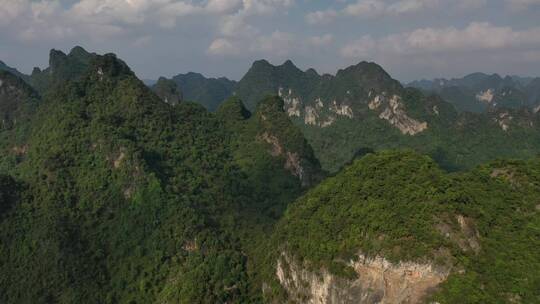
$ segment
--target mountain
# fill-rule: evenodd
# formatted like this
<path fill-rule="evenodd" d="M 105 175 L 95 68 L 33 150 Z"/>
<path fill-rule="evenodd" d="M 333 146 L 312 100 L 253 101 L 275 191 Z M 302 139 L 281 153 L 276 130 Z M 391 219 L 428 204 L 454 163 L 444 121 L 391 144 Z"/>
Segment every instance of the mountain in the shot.
<path fill-rule="evenodd" d="M 498 157 L 532 157 L 540 151 L 538 116 L 532 110 L 522 110 L 499 107 L 487 113 L 459 113 L 454 106 L 436 95 L 427 95 L 416 89 L 404 87 L 375 63 L 363 62 L 339 71 L 334 75 L 320 75 L 312 69 L 303 72 L 288 61 L 279 66 L 273 66 L 266 61 L 256 61 L 236 87 L 236 95 L 253 108 L 257 100 L 266 95 L 278 95 L 284 99 L 285 110 L 296 125 L 300 127 L 325 170 L 335 173 L 361 151 L 394 148 L 411 148 L 430 155 L 443 167 L 450 170 L 466 169 Z M 471 75 L 468 80 L 482 83 L 483 75 Z"/>
<path fill-rule="evenodd" d="M 51 67 L 37 73 L 41 90 L 6 70 L 0 74 L 0 303 L 465 303 L 538 303 L 540 207 L 539 113 L 528 109 L 495 108 L 487 113 L 460 113 L 442 98 L 402 86 L 375 63 L 362 62 L 331 75 L 320 75 L 314 70 L 300 71 L 290 61 L 277 68 L 266 62 L 256 62 L 237 94 L 232 94 L 213 111 L 182 97 L 183 90 L 176 82 L 162 77 L 152 89 L 137 77 L 127 64 L 114 54 L 97 55 L 78 49 L 67 54 L 52 50 Z M 246 83 L 272 91 L 252 91 Z"/>
<path fill-rule="evenodd" d="M 152 86 L 152 90 L 165 102 L 173 105 L 177 104 L 183 100 L 183 94 L 179 89 L 177 84 L 173 81 L 162 77 Z"/>
<path fill-rule="evenodd" d="M 5 71 L 10 73 L 28 82 L 29 81 L 28 76 L 20 72 L 16 69 L 9 66 L 2 61 L 0 61 L 0 71 Z"/>
<path fill-rule="evenodd" d="M 38 95 L 23 79 L 7 71 L 0 71 L 0 129 L 10 129 L 20 124 L 24 124 L 25 122 L 31 115 L 37 105 Z"/>
<path fill-rule="evenodd" d="M 248 109 L 252 110 L 256 108 L 258 101 L 268 95 L 276 95 L 283 84 L 287 84 L 295 88 L 304 95 L 310 94 L 309 90 L 318 83 L 321 77 L 316 73 L 305 73 L 299 69 L 289 60 L 279 66 L 274 66 L 265 60 L 260 60 L 253 63 L 252 67 L 238 83 L 235 89 L 235 93 L 245 102 Z"/>
<path fill-rule="evenodd" d="M 540 195 L 540 158 L 529 161 L 499 161 L 478 167 L 472 171 L 455 174 L 444 173 L 431 158 L 408 151 L 387 151 L 368 155 L 356 161 L 335 176 L 329 178 L 292 204 L 280 221 L 273 235 L 266 264 L 268 276 L 275 282 L 267 293 L 275 302 L 316 303 L 508 303 L 516 302 L 533 303 L 540 299 L 536 286 L 539 278 L 540 260 L 538 230 L 540 223 L 538 199 Z"/>
<path fill-rule="evenodd" d="M 231 109 L 214 114 L 191 102 L 165 103 L 137 78 L 128 66 L 113 54 L 91 55 L 88 62 L 52 51 L 54 64 L 63 59 L 68 65 L 57 69 L 55 64 L 45 70 L 52 74 L 43 97 L 33 93 L 25 83 L 9 74 L 2 82 L 10 91 L 0 99 L 2 112 L 11 115 L 21 103 L 33 103 L 37 99 L 35 111 L 28 113 L 31 117 L 12 128 L 0 129 L 0 273 L 0 303 L 149 303 L 160 302 L 211 303 L 241 303 L 262 301 L 253 265 L 259 255 L 255 249 L 268 238 L 270 229 L 291 202 L 324 176 L 303 135 L 289 120 L 277 100 L 263 101 L 260 112 L 250 115 L 238 101 L 240 117 L 230 117 Z M 11 81 L 22 91 L 11 95 Z"/>
<path fill-rule="evenodd" d="M 79 78 L 88 68 L 91 61 L 96 55 L 88 52 L 81 47 L 76 46 L 67 54 L 66 54 L 59 50 L 51 50 L 49 57 L 49 67 L 43 70 L 35 67 L 30 76 L 30 83 L 37 91 L 42 93 L 55 86 L 68 80 Z"/>
<path fill-rule="evenodd" d="M 193 101 L 199 103 L 209 110 L 214 112 L 222 102 L 232 95 L 236 82 L 223 77 L 219 78 L 207 78 L 198 73 L 191 72 L 186 74 L 179 74 L 171 78 L 171 80 L 176 83 L 180 91 L 182 91 L 183 95 L 186 100 Z"/>
<path fill-rule="evenodd" d="M 0 61 L 0 71 L 4 70 L 9 72 L 25 81 L 35 89 L 38 92 L 42 94 L 56 85 L 60 84 L 68 80 L 75 79 L 82 76 L 82 75 L 87 69 L 91 61 L 96 55 L 96 54 L 88 52 L 80 46 L 76 46 L 67 54 L 59 50 L 51 49 L 49 56 L 49 67 L 43 70 L 37 67 L 34 68 L 30 76 L 19 72 L 15 69 L 8 66 Z"/>
<path fill-rule="evenodd" d="M 530 101 L 535 107 L 537 110 L 539 106 L 540 108 L 540 78 L 536 78 L 532 80 L 525 86 L 525 92 L 528 97 Z"/>
<path fill-rule="evenodd" d="M 407 86 L 420 89 L 426 92 L 439 94 L 441 97 L 455 105 L 457 109 L 461 111 L 482 112 L 493 108 L 502 107 L 512 108 L 529 107 L 540 103 L 536 95 L 527 88 L 535 79 L 529 77 L 507 76 L 503 78 L 497 74 L 489 75 L 481 73 L 473 73 L 462 78 L 450 79 L 446 79 L 424 80 L 411 82 Z"/>

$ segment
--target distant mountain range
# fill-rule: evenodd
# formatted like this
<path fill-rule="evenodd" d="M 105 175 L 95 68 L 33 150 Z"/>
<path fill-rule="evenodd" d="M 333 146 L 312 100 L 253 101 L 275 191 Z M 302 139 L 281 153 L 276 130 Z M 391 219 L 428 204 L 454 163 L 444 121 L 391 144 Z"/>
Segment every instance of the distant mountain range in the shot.
<path fill-rule="evenodd" d="M 538 114 L 540 108 L 535 102 L 540 94 L 540 78 L 504 77 L 475 73 L 460 79 L 415 82 L 405 87 L 395 80 L 380 66 L 371 62 L 363 62 L 338 71 L 335 75 L 326 74 L 320 75 L 313 69 L 302 71 L 289 60 L 276 67 L 265 60 L 255 61 L 243 78 L 238 82 L 222 78 L 207 78 L 197 73 L 178 74 L 171 79 L 161 78 L 150 87 L 164 100 L 172 104 L 184 101 L 196 101 L 214 112 L 224 100 L 233 95 L 241 100 L 249 111 L 255 111 L 259 101 L 268 96 L 280 96 L 284 101 L 284 109 L 290 118 L 303 132 L 325 169 L 331 172 L 335 172 L 361 151 L 406 147 L 431 155 L 444 167 L 452 170 L 468 168 L 496 157 L 527 157 L 535 154 L 540 145 Z M 77 78 L 78 73 L 86 68 L 90 59 L 96 56 L 76 46 L 68 55 L 58 51 L 51 51 L 50 67 L 43 71 L 36 70 L 29 76 L 22 75 L 38 92 L 43 92 L 45 88 L 65 79 Z"/>
<path fill-rule="evenodd" d="M 205 78 L 202 74 L 191 72 L 184 74 L 179 74 L 171 78 L 170 80 L 176 83 L 178 88 L 182 93 L 183 97 L 185 100 L 197 102 L 201 104 L 210 111 L 215 111 L 224 100 L 231 96 L 236 85 L 236 82 L 223 77 L 219 78 Z M 151 87 L 154 88 L 159 81 L 146 80 L 145 83 Z M 159 79 L 163 81 L 167 79 L 163 77 Z"/>
<path fill-rule="evenodd" d="M 503 78 L 497 74 L 488 75 L 483 73 L 473 73 L 462 78 L 448 79 L 423 80 L 410 82 L 407 86 L 420 89 L 429 94 L 434 93 L 439 95 L 444 99 L 456 106 L 459 111 L 481 112 L 495 108 L 503 107 L 512 108 L 531 107 L 533 108 L 540 105 L 540 78 L 512 76 L 507 76 Z"/>
<path fill-rule="evenodd" d="M 279 66 L 274 66 L 265 61 L 257 61 L 238 83 L 235 94 L 246 103 L 247 109 L 255 109 L 257 100 L 266 95 L 279 95 L 284 99 L 286 111 L 294 122 L 299 126 L 314 149 L 324 168 L 332 172 L 336 171 L 361 151 L 403 147 L 411 148 L 430 155 L 447 169 L 467 168 L 496 157 L 507 157 L 532 156 L 540 147 L 538 108 L 507 108 L 499 106 L 486 113 L 457 112 L 453 104 L 436 95 L 426 94 L 416 88 L 405 88 L 375 63 L 363 62 L 339 71 L 334 75 L 320 75 L 313 69 L 302 71 L 289 61 Z M 533 85 L 534 80 L 527 85 Z"/>

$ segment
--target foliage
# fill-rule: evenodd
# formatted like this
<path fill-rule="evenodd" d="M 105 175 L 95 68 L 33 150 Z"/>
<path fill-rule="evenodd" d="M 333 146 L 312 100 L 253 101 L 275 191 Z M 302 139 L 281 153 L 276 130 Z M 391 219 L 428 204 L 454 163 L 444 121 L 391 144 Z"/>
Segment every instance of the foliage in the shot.
<path fill-rule="evenodd" d="M 360 252 L 369 256 L 380 255 L 392 261 L 430 261 L 453 270 L 451 276 L 432 297 L 433 301 L 444 303 L 507 303 L 511 297 L 527 303 L 537 302 L 540 298 L 536 287 L 539 281 L 540 266 L 539 243 L 540 215 L 538 211 L 540 192 L 540 159 L 527 162 L 498 161 L 466 173 L 450 174 L 442 172 L 430 158 L 410 152 L 389 151 L 365 156 L 335 176 L 327 179 L 291 205 L 276 229 L 273 247 L 286 251 L 316 270 L 324 267 L 335 272 L 335 263 L 352 259 Z M 464 242 L 476 237 L 467 233 L 458 223 L 458 216 L 472 221 L 469 228 L 478 231 L 479 252 Z M 448 236 L 441 229 L 441 222 L 449 226 Z"/>
<path fill-rule="evenodd" d="M 302 72 L 288 62 L 277 68 L 258 61 L 266 80 L 247 82 L 248 104 L 259 104 L 252 115 L 237 96 L 229 98 L 213 114 L 193 102 L 165 103 L 137 79 L 126 64 L 111 54 L 100 56 L 75 48 L 67 55 L 53 50 L 49 69 L 35 72 L 29 81 L 39 90 L 41 96 L 19 78 L 2 71 L 0 77 L 16 90 L 0 94 L 0 113 L 12 122 L 0 131 L 0 303 L 261 303 L 270 295 L 284 299 L 275 280 L 275 261 L 283 248 L 317 268 L 324 267 L 349 279 L 355 274 L 342 262 L 361 251 L 371 255 L 382 255 L 393 261 L 410 260 L 434 260 L 443 265 L 465 270 L 464 274 L 455 271 L 431 299 L 443 303 L 496 303 L 515 298 L 530 304 L 538 301 L 539 235 L 540 160 L 522 161 L 497 161 L 463 173 L 445 173 L 436 163 L 448 168 L 464 168 L 500 155 L 526 157 L 536 153 L 538 142 L 526 119 L 513 121 L 516 127 L 505 133 L 492 128 L 494 117 L 468 114 L 462 117 L 437 97 L 425 97 L 416 90 L 402 91 L 409 112 L 416 118 L 430 120 L 430 131 L 416 137 L 407 137 L 366 109 L 354 113 L 359 121 L 340 120 L 330 129 L 297 128 L 284 111 L 282 99 L 265 95 L 278 89 L 276 80 L 293 83 L 303 94 L 337 96 L 350 86 L 357 86 L 359 96 L 369 94 L 358 82 L 399 91 L 399 84 L 373 63 L 363 63 L 339 72 L 336 79 L 312 91 L 311 84 L 329 78 L 312 70 Z M 480 253 L 444 236 L 434 227 L 441 222 L 450 225 L 460 239 L 458 214 L 472 221 L 479 234 Z M 359 158 L 336 175 L 325 179 L 317 155 L 334 171 L 354 157 Z M 433 156 L 435 160 L 411 151 L 372 152 L 395 147 L 409 147 Z M 445 113 L 434 120 L 425 109 L 435 106 Z M 446 259 L 437 254 L 442 247 L 451 254 Z M 175 89 L 170 81 L 164 82 L 164 90 Z"/>

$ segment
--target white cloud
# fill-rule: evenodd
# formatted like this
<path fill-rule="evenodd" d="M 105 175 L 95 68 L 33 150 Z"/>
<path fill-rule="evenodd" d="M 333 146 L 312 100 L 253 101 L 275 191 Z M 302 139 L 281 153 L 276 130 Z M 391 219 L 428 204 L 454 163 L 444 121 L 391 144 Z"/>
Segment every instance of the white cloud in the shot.
<path fill-rule="evenodd" d="M 353 41 L 342 47 L 340 52 L 343 57 L 350 58 L 364 58 L 371 57 L 377 48 L 377 42 L 370 35 L 366 35 L 357 40 Z"/>
<path fill-rule="evenodd" d="M 124 35 L 135 27 L 145 27 L 158 26 L 164 28 L 174 28 L 179 21 L 191 16 L 200 18 L 201 21 L 219 24 L 219 29 L 225 34 L 232 35 L 248 33 L 252 35 L 257 31 L 246 22 L 247 17 L 273 13 L 281 8 L 286 8 L 293 4 L 295 0 L 209 0 L 201 2 L 196 2 L 189 0 L 79 0 L 70 6 L 62 6 L 59 0 L 3 0 L 0 6 L 0 31 L 7 29 L 6 33 L 26 41 L 60 39 L 71 37 L 98 39 L 106 39 L 115 35 Z"/>
<path fill-rule="evenodd" d="M 308 13 L 305 17 L 306 22 L 310 24 L 326 24 L 342 16 L 356 17 L 366 19 L 378 18 L 384 16 L 394 17 L 404 15 L 417 13 L 438 11 L 444 14 L 451 10 L 468 11 L 480 8 L 487 4 L 487 0 L 399 0 L 395 1 L 375 0 L 356 0 L 356 2 L 347 4 L 343 9 L 337 10 L 332 8 L 325 10 L 316 11 Z M 519 1 L 537 1 L 535 0 L 516 0 Z"/>
<path fill-rule="evenodd" d="M 239 53 L 239 49 L 235 47 L 233 43 L 228 40 L 224 38 L 218 38 L 212 42 L 207 51 L 209 54 L 214 55 L 235 55 Z"/>
<path fill-rule="evenodd" d="M 517 31 L 509 27 L 495 26 L 489 23 L 472 23 L 462 30 L 454 27 L 440 28 L 424 28 L 405 33 L 389 35 L 381 38 L 375 39 L 369 36 L 365 36 L 344 46 L 341 50 L 342 57 L 357 58 L 371 56 L 378 54 L 411 55 L 412 54 L 447 53 L 451 52 L 455 54 L 460 52 L 471 51 L 510 50 L 523 50 L 540 47 L 540 27 Z"/>
<path fill-rule="evenodd" d="M 456 3 L 457 8 L 463 10 L 478 9 L 483 7 L 487 5 L 487 0 L 457 0 Z"/>
<path fill-rule="evenodd" d="M 321 36 L 317 36 L 309 37 L 308 39 L 308 43 L 313 46 L 318 47 L 326 46 L 331 44 L 332 43 L 334 39 L 333 35 L 329 34 L 326 34 Z"/>
<path fill-rule="evenodd" d="M 359 17 L 376 17 L 384 13 L 387 8 L 386 4 L 380 0 L 360 0 L 355 3 L 347 5 L 344 9 L 343 12 L 347 15 Z"/>
<path fill-rule="evenodd" d="M 243 3 L 242 0 L 209 0 L 207 6 L 206 4 L 206 9 L 212 12 L 221 13 L 219 14 L 235 12 L 241 8 Z"/>
<path fill-rule="evenodd" d="M 305 18 L 306 22 L 313 25 L 318 24 L 325 24 L 329 23 L 335 19 L 338 15 L 338 12 L 332 9 L 327 10 L 311 12 L 306 15 Z"/>
<path fill-rule="evenodd" d="M 276 55 L 280 56 L 289 54 L 291 50 L 295 47 L 295 38 L 293 34 L 285 32 L 278 31 L 274 31 L 272 34 L 258 37 L 257 39 L 253 41 L 249 48 L 250 51 L 260 54 L 269 54 Z"/>
<path fill-rule="evenodd" d="M 334 37 L 330 34 L 326 34 L 319 36 L 312 36 L 305 38 L 300 38 L 293 34 L 288 32 L 279 31 L 275 31 L 270 34 L 257 36 L 252 39 L 232 38 L 219 38 L 214 40 L 207 49 L 207 53 L 211 55 L 226 56 L 249 56 L 254 55 L 259 57 L 262 56 L 273 58 L 282 58 L 301 53 L 310 52 L 327 47 L 334 41 Z"/>
<path fill-rule="evenodd" d="M 285 10 L 295 2 L 292 0 L 243 0 L 243 7 L 233 14 L 226 15 L 221 17 L 218 23 L 220 37 L 214 40 L 207 49 L 207 53 L 213 55 L 240 55 L 248 53 L 275 54 L 282 54 L 287 53 L 289 49 L 289 45 L 294 43 L 292 34 L 280 31 L 275 31 L 268 35 L 263 34 L 261 30 L 250 23 L 262 16 L 274 14 L 279 9 Z"/>
<path fill-rule="evenodd" d="M 428 10 L 440 7 L 442 3 L 441 0 L 402 0 L 392 4 L 387 7 L 387 11 L 393 14 L 399 14 L 410 13 Z"/>
<path fill-rule="evenodd" d="M 24 12 L 24 10 L 28 8 L 28 1 L 12 0 L 4 0 L 0 6 L 0 25 L 4 25 L 8 24 Z"/>
<path fill-rule="evenodd" d="M 540 5 L 540 0 L 504 0 L 507 5 L 507 6 L 514 10 L 523 10 L 528 8 L 532 6 L 535 6 Z"/>

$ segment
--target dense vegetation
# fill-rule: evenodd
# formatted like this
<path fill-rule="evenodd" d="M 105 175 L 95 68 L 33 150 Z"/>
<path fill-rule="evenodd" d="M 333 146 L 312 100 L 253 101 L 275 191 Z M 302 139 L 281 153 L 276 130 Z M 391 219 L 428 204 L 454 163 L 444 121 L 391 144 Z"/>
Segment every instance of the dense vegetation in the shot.
<path fill-rule="evenodd" d="M 295 258 L 306 261 L 316 270 L 324 267 L 345 276 L 351 273 L 341 261 L 348 261 L 360 252 L 370 256 L 381 255 L 392 261 L 431 261 L 442 266 L 465 270 L 454 272 L 432 298 L 441 303 L 506 303 L 511 297 L 528 304 L 538 302 L 540 297 L 537 287 L 540 280 L 540 219 L 540 158 L 529 162 L 498 161 L 466 173 L 450 174 L 442 172 L 430 158 L 410 152 L 390 152 L 366 155 L 334 177 L 329 178 L 291 205 L 277 228 L 273 247 L 294 254 Z M 466 230 L 458 224 L 458 216 L 470 221 Z"/>
<path fill-rule="evenodd" d="M 290 61 L 276 68 L 263 61 L 256 63 L 264 77 L 243 82 L 239 95 L 229 98 L 212 113 L 200 105 L 182 100 L 182 86 L 175 80 L 161 79 L 152 90 L 145 86 L 124 63 L 113 54 L 95 55 L 76 47 L 68 54 L 51 50 L 50 68 L 25 76 L 12 70 L 0 71 L 0 303 L 260 303 L 269 300 L 287 301 L 275 278 L 275 264 L 282 249 L 316 269 L 323 267 L 348 279 L 355 276 L 341 261 L 360 252 L 383 256 L 392 261 L 425 260 L 466 272 L 453 271 L 449 278 L 431 298 L 441 303 L 502 303 L 511 298 L 527 303 L 538 302 L 540 230 L 540 158 L 527 161 L 496 161 L 465 172 L 448 174 L 441 168 L 460 169 L 501 156 L 529 157 L 538 152 L 537 117 L 526 111 L 513 113 L 512 127 L 507 133 L 491 127 L 496 116 L 458 114 L 452 106 L 436 97 L 426 97 L 415 90 L 404 90 L 374 63 L 362 63 L 339 72 L 337 76 L 319 75 L 313 70 L 299 71 Z M 430 131 L 413 137 L 405 136 L 365 107 L 355 107 L 355 120 L 341 119 L 331 128 L 311 128 L 288 116 L 281 98 L 272 96 L 283 84 L 279 81 L 293 82 L 296 90 L 312 97 L 369 96 L 365 86 L 402 94 L 410 116 L 430 122 Z M 431 156 L 423 156 L 411 151 L 389 151 L 372 154 L 373 150 L 409 147 Z M 460 230 L 458 215 L 466 219 L 478 236 Z M 328 178 L 317 158 L 334 172 L 348 162 L 348 167 Z M 248 93 L 247 108 L 239 97 Z M 443 116 L 429 112 L 436 105 Z M 441 227 L 450 231 L 451 238 L 440 232 Z M 310 90 L 315 82 L 320 82 L 317 90 Z"/>
<path fill-rule="evenodd" d="M 299 180 L 284 168 L 284 160 L 269 154 L 266 145 L 250 132 L 257 133 L 255 124 L 244 136 L 239 128 L 232 133 L 227 118 L 218 118 L 197 105 L 185 102 L 175 106 L 163 102 L 143 85 L 125 64 L 112 55 L 92 57 L 86 70 L 73 80 L 50 87 L 32 119 L 27 136 L 18 142 L 6 135 L 1 145 L 5 152 L 2 161 L 4 172 L 13 176 L 23 185 L 21 192 L 13 193 L 11 177 L 2 178 L 2 216 L 0 233 L 1 303 L 37 303 L 48 302 L 83 303 L 118 303 L 180 302 L 187 303 L 248 302 L 260 297 L 259 288 L 251 283 L 244 239 L 265 239 L 266 229 L 279 217 L 285 206 L 303 191 Z M 258 149 L 245 149 L 239 140 Z"/>
<path fill-rule="evenodd" d="M 357 152 L 364 149 L 379 150 L 394 148 L 410 148 L 433 157 L 444 168 L 450 170 L 464 170 L 499 157 L 528 158 L 540 153 L 540 115 L 529 109 L 508 109 L 503 102 L 499 102 L 499 106 L 488 113 L 478 113 L 460 112 L 450 103 L 435 95 L 426 95 L 417 89 L 403 87 L 378 65 L 370 62 L 363 62 L 339 71 L 334 75 L 319 75 L 313 70 L 301 71 L 289 61 L 279 66 L 274 66 L 263 60 L 256 62 L 237 85 L 236 95 L 244 100 L 249 108 L 254 108 L 263 95 L 281 93 L 287 98 L 295 98 L 298 102 L 299 117 L 295 116 L 290 117 L 302 130 L 325 170 L 335 172 L 350 161 Z M 413 136 L 404 134 L 397 128 L 379 117 L 380 112 L 369 108 L 368 103 L 380 94 L 400 96 L 407 115 L 419 121 L 427 123 L 427 130 Z M 307 106 L 316 109 L 315 118 L 333 117 L 331 125 L 322 127 L 316 124 L 306 122 Z M 503 90 L 504 81 L 494 76 L 490 78 L 486 76 L 474 83 L 479 87 L 485 88 L 496 85 Z M 353 118 L 337 116 L 328 109 L 334 102 L 350 107 Z M 504 131 L 501 126 L 503 119 L 508 128 Z M 323 105 L 322 108 L 317 105 L 320 101 Z"/>
<path fill-rule="evenodd" d="M 516 158 L 527 159 L 540 153 L 540 115 L 535 115 L 527 110 L 517 110 L 503 109 L 486 114 L 456 113 L 452 107 L 435 96 L 425 97 L 415 90 L 404 91 L 404 101 L 408 106 L 408 112 L 419 120 L 428 122 L 428 130 L 414 136 L 404 135 L 397 129 L 378 117 L 377 114 L 366 108 L 357 107 L 355 119 L 340 119 L 329 128 L 322 128 L 299 124 L 325 170 L 336 172 L 354 156 L 357 151 L 367 148 L 374 150 L 409 148 L 430 156 L 444 169 L 453 171 L 470 169 L 480 164 L 499 158 Z M 500 115 L 507 115 L 513 117 L 508 122 L 509 128 L 505 131 L 499 125 Z M 429 114 L 428 109 L 435 106 L 439 108 L 440 115 Z"/>

